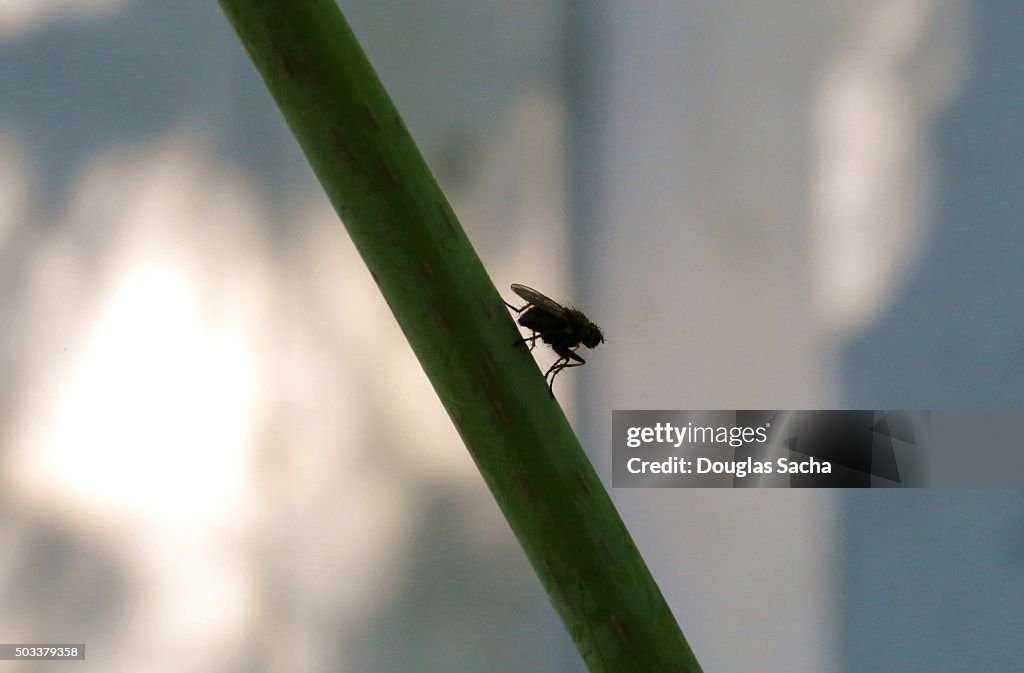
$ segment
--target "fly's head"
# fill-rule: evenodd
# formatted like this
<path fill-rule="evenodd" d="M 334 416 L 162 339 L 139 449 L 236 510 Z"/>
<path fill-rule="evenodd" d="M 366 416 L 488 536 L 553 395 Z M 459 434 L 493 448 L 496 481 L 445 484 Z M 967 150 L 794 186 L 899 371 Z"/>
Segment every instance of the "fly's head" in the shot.
<path fill-rule="evenodd" d="M 581 339 L 581 343 L 588 348 L 594 348 L 605 341 L 604 340 L 603 334 L 596 324 L 588 321 L 588 325 L 584 331 L 583 338 Z"/>

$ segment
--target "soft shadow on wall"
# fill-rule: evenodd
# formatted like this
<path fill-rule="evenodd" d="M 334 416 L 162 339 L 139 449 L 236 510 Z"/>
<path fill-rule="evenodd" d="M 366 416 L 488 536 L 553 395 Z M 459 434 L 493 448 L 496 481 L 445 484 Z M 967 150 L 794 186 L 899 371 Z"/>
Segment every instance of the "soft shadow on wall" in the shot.
<path fill-rule="evenodd" d="M 924 196 L 920 219 L 925 230 L 917 256 L 884 311 L 853 337 L 844 353 L 845 404 L 853 408 L 936 409 L 1019 409 L 1024 395 L 1024 227 L 1019 226 L 1024 207 L 1024 129 L 1019 122 L 1024 103 L 1024 44 L 1020 39 L 1024 5 L 1010 0 L 939 4 L 938 15 L 954 22 L 932 27 L 933 39 L 943 37 L 943 29 L 962 30 L 963 72 L 952 97 L 924 124 L 921 151 L 927 160 L 926 169 L 908 178 Z M 841 564 L 841 658 L 845 670 L 1005 671 L 1016 668 L 1024 654 L 1017 627 L 1024 618 L 1020 555 L 1024 501 L 1019 492 L 1002 490 L 922 491 L 905 492 L 851 492 L 844 494 Z M 928 78 L 910 79 L 910 92 L 928 84 Z M 986 458 L 977 462 L 998 469 L 999 461 Z M 985 446 L 963 446 L 965 452 L 985 451 Z"/>

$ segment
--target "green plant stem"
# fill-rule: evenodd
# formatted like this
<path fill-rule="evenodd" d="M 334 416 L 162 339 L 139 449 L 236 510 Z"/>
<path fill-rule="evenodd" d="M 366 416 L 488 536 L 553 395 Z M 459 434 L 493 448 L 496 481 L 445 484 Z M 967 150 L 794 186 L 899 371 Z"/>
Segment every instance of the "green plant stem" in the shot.
<path fill-rule="evenodd" d="M 526 347 L 512 347 L 520 333 L 390 99 L 333 0 L 219 0 L 223 8 L 316 173 L 446 409 L 591 671 L 633 673 L 698 673 L 702 671 L 661 594 L 559 406 L 551 397 Z"/>

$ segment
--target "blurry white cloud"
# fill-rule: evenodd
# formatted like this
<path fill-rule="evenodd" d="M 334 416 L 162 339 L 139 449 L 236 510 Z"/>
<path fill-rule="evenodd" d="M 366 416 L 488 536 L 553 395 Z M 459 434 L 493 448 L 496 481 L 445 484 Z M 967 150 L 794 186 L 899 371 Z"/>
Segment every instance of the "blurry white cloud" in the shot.
<path fill-rule="evenodd" d="M 215 670 L 231 655 L 229 644 L 247 636 L 254 595 L 248 539 L 254 486 L 253 437 L 261 395 L 262 362 L 255 336 L 267 300 L 266 281 L 258 272 L 267 261 L 258 244 L 251 243 L 257 220 L 254 193 L 185 138 L 175 137 L 153 146 L 110 152 L 84 167 L 65 210 L 53 223 L 29 222 L 39 215 L 21 206 L 15 225 L 32 260 L 12 305 L 10 329 L 23 366 L 11 440 L 4 455 L 4 486 L 12 512 L 29 513 L 74 525 L 79 534 L 95 538 L 128 574 L 134 590 L 123 608 L 130 617 L 119 639 L 108 641 L 104 670 L 154 670 L 153 652 L 165 652 L 168 669 Z"/>
<path fill-rule="evenodd" d="M 130 625 L 106 646 L 123 670 L 152 669 L 153 652 L 167 652 L 168 670 L 221 670 L 231 646 L 258 631 L 270 599 L 256 577 L 282 591 L 295 618 L 279 629 L 282 651 L 313 662 L 327 655 L 310 622 L 357 623 L 388 593 L 403 570 L 402 546 L 411 539 L 421 482 L 478 483 L 476 472 L 371 279 L 324 199 L 296 200 L 288 225 L 289 252 L 273 250 L 261 194 L 236 169 L 217 160 L 189 135 L 174 134 L 155 143 L 109 151 L 84 167 L 58 223 L 26 223 L 25 170 L 15 150 L 0 143 L 0 174 L 15 178 L 0 186 L 12 195 L 0 208 L 0 222 L 31 232 L 32 256 L 11 323 L 29 347 L 18 353 L 26 365 L 2 476 L 9 506 L 68 522 L 106 544 L 109 552 L 131 574 Z"/>
<path fill-rule="evenodd" d="M 199 186 L 206 171 L 185 151 L 162 148 L 148 157 L 130 153 L 101 159 L 85 173 L 61 231 L 77 231 L 77 236 L 51 238 L 33 268 L 28 306 L 39 306 L 27 317 L 38 365 L 32 367 L 19 446 L 11 457 L 19 485 L 35 498 L 57 506 L 109 516 L 130 511 L 136 520 L 187 527 L 198 519 L 223 521 L 238 513 L 247 476 L 245 452 L 256 402 L 258 362 L 249 336 L 252 316 L 218 305 L 206 295 L 205 278 L 195 273 L 198 250 L 190 242 L 204 209 L 219 216 L 218 200 L 246 198 L 230 181 Z M 91 265 L 85 261 L 96 243 L 105 240 L 111 245 Z M 228 280 L 239 272 L 237 266 L 224 274 Z M 249 209 L 239 202 L 239 215 Z"/>
<path fill-rule="evenodd" d="M 217 324 L 204 315 L 196 287 L 179 268 L 144 262 L 124 276 L 103 311 L 61 391 L 34 475 L 48 475 L 58 487 L 77 492 L 79 496 L 161 520 L 222 519 L 239 504 L 245 473 L 245 446 L 251 424 L 255 387 L 255 362 L 242 325 Z"/>
<path fill-rule="evenodd" d="M 117 10 L 127 5 L 127 0 L 0 0 L 0 39 L 12 39 L 59 21 L 99 17 Z"/>
<path fill-rule="evenodd" d="M 884 310 L 922 254 L 928 237 L 929 122 L 944 106 L 962 78 L 964 57 L 958 31 L 962 33 L 965 21 L 959 3 L 936 0 L 885 0 L 874 7 L 867 20 L 854 29 L 848 45 L 826 69 L 815 113 L 818 154 L 814 190 L 813 260 L 816 268 L 819 310 L 826 323 L 841 333 L 858 330 Z"/>

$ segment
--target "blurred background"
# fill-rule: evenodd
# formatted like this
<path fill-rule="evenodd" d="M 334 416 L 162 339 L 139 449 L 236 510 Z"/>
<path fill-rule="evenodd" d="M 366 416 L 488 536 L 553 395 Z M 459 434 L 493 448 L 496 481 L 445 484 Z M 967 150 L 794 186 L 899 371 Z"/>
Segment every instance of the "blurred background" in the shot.
<path fill-rule="evenodd" d="M 581 662 L 365 269 L 214 0 L 0 0 L 0 642 L 86 642 L 81 671 L 340 671 L 344 672 L 583 671 Z M 395 2 L 342 0 L 341 5 L 500 289 L 521 282 L 585 309 L 609 340 L 557 388 L 602 478 L 609 482 L 611 409 L 1017 408 L 1024 394 L 1024 95 L 1024 4 L 1014 0 L 790 0 Z M 1024 495 L 1019 491 L 842 492 L 615 490 L 612 494 L 706 671 L 1010 671 L 1024 658 Z M 4 662 L 3 671 L 55 671 L 53 663 Z"/>

